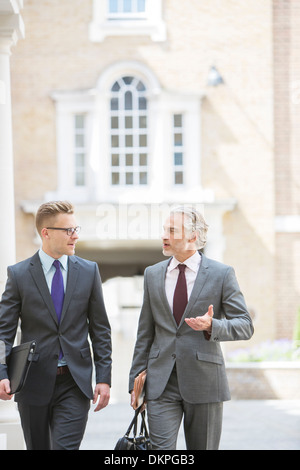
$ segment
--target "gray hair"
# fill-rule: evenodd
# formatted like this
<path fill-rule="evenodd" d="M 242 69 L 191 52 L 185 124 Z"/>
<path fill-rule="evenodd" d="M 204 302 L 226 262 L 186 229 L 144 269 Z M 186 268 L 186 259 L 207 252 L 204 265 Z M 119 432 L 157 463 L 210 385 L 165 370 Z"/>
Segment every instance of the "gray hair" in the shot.
<path fill-rule="evenodd" d="M 184 226 L 186 231 L 191 234 L 195 231 L 197 235 L 196 244 L 196 249 L 202 249 L 206 245 L 207 239 L 208 224 L 206 222 L 203 215 L 198 211 L 191 207 L 183 206 L 179 206 L 171 210 L 171 214 L 178 213 L 182 213 L 184 216 Z"/>

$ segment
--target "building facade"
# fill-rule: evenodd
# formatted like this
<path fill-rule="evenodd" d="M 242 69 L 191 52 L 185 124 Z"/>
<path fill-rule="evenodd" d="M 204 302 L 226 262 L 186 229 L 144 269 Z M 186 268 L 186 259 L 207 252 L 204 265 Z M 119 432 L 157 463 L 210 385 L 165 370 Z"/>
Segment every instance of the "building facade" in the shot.
<path fill-rule="evenodd" d="M 174 0 L 25 0 L 22 15 L 27 33 L 11 56 L 11 87 L 13 132 L 16 259 L 24 259 L 38 249 L 39 241 L 34 228 L 34 213 L 41 202 L 54 199 L 69 199 L 75 204 L 78 221 L 82 228 L 77 254 L 99 262 L 115 339 L 115 362 L 117 368 L 128 369 L 128 358 L 124 351 L 131 355 L 142 296 L 142 276 L 145 267 L 162 259 L 160 237 L 164 216 L 174 204 L 194 204 L 202 210 L 209 224 L 206 254 L 234 267 L 255 324 L 254 344 L 270 339 L 292 337 L 299 302 L 300 284 L 300 248 L 298 123 L 300 86 L 298 49 L 300 12 L 297 2 L 281 0 L 255 0 L 248 2 L 233 0 L 190 1 Z M 227 344 L 225 351 L 238 345 Z"/>

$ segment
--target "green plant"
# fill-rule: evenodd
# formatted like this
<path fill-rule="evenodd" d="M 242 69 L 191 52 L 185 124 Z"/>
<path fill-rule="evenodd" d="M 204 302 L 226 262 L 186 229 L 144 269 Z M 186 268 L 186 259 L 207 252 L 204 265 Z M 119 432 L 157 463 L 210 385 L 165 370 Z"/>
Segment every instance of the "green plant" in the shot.
<path fill-rule="evenodd" d="M 297 344 L 293 341 L 286 339 L 280 339 L 273 341 L 267 341 L 260 344 L 247 349 L 242 349 L 236 350 L 228 354 L 226 358 L 228 362 L 247 362 L 278 361 L 300 361 L 300 349 L 299 344 Z"/>
<path fill-rule="evenodd" d="M 297 315 L 296 322 L 294 330 L 293 339 L 294 341 L 299 348 L 300 344 L 300 306 L 297 313 Z"/>

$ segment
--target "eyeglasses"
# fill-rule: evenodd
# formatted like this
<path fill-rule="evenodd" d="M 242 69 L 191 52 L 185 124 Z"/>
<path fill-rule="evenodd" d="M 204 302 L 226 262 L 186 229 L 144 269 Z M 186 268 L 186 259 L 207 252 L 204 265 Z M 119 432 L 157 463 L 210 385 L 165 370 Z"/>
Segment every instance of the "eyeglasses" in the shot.
<path fill-rule="evenodd" d="M 59 230 L 64 231 L 66 232 L 68 236 L 73 236 L 74 233 L 79 234 L 81 230 L 81 228 L 82 227 L 78 226 L 74 228 L 66 228 L 50 227 L 46 227 L 48 231 L 49 229 L 54 230 Z"/>

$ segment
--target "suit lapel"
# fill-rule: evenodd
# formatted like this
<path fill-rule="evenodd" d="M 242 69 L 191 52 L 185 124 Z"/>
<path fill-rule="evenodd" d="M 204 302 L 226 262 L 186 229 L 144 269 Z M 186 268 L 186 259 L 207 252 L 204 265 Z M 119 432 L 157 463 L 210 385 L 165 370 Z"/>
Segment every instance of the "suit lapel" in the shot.
<path fill-rule="evenodd" d="M 57 317 L 56 313 L 52 299 L 45 277 L 38 253 L 36 253 L 32 258 L 30 264 L 30 271 L 33 278 L 41 295 L 56 324 L 57 322 Z"/>
<path fill-rule="evenodd" d="M 167 299 L 165 287 L 165 278 L 167 269 L 172 257 L 164 262 L 160 265 L 160 270 L 157 277 L 156 276 L 157 288 L 161 298 L 162 303 L 164 307 L 167 312 L 172 318 L 176 326 L 178 326 L 177 325 L 170 307 L 169 303 Z"/>

